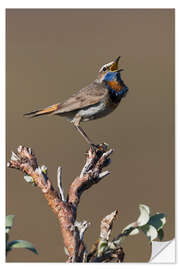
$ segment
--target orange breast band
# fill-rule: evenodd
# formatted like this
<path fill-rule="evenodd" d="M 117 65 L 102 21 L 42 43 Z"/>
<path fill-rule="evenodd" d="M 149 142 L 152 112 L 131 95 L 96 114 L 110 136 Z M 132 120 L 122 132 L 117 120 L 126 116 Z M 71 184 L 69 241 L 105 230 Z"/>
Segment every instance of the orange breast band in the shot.
<path fill-rule="evenodd" d="M 112 89 L 118 92 L 122 90 L 121 89 L 123 88 L 123 85 L 120 85 L 119 82 L 115 81 L 109 81 L 108 84 Z"/>

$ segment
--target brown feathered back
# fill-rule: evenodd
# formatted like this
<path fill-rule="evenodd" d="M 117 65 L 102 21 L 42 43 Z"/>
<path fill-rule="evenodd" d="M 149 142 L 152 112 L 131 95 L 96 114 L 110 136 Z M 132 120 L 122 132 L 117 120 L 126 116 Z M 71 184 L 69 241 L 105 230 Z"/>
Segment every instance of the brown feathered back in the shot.
<path fill-rule="evenodd" d="M 95 82 L 94 82 L 83 88 L 79 91 L 73 95 L 63 103 L 61 104 L 59 110 L 56 111 L 52 114 L 59 114 L 63 113 L 68 112 L 79 109 L 84 108 L 97 103 L 99 102 L 107 95 L 108 91 L 103 84 Z"/>

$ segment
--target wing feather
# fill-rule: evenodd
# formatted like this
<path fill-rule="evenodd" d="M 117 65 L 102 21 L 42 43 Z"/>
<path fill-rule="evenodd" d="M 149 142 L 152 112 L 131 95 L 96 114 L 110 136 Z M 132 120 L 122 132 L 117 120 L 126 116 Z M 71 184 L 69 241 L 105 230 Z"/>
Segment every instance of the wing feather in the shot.
<path fill-rule="evenodd" d="M 108 92 L 107 88 L 106 88 L 101 84 L 99 84 L 95 82 L 91 83 L 93 84 L 90 84 L 73 95 L 63 103 L 61 104 L 60 109 L 55 111 L 53 114 L 59 114 L 68 112 L 76 110 L 82 108 L 88 107 L 88 106 L 96 104 L 106 96 Z"/>

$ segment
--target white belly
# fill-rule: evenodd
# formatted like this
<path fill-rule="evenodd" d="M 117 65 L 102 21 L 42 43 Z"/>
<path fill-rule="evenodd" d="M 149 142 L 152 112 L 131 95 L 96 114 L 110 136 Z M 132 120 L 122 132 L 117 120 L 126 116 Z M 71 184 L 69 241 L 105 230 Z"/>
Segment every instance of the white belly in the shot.
<path fill-rule="evenodd" d="M 78 114 L 80 117 L 81 115 L 82 121 L 85 121 L 99 117 L 97 116 L 103 113 L 102 112 L 105 110 L 105 105 L 104 103 L 100 103 L 98 104 L 97 104 L 88 108 L 85 108 L 79 111 Z"/>
<path fill-rule="evenodd" d="M 106 103 L 105 99 L 102 103 L 102 101 L 94 105 L 92 105 L 88 107 L 82 108 L 81 110 L 68 112 L 66 113 L 60 114 L 60 116 L 64 116 L 66 117 L 73 123 L 77 122 L 77 119 L 80 119 L 80 123 L 82 121 L 86 121 L 95 119 L 103 117 L 111 113 L 116 108 L 118 104 L 114 105 L 110 104 L 111 103 Z"/>
<path fill-rule="evenodd" d="M 81 117 L 81 121 L 86 121 L 95 119 L 100 118 L 105 116 L 111 112 L 112 112 L 113 109 L 112 108 L 108 108 L 105 103 L 106 102 L 101 102 L 101 103 L 94 105 L 88 108 L 81 109 L 77 114 L 76 117 L 79 116 Z"/>

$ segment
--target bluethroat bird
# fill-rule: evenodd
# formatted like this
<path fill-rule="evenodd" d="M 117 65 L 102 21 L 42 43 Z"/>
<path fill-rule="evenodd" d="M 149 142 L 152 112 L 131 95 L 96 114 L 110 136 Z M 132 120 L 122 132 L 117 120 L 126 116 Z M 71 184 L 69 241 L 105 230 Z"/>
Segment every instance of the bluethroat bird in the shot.
<path fill-rule="evenodd" d="M 33 111 L 25 114 L 24 115 L 32 117 L 36 117 L 49 114 L 62 116 L 67 118 L 73 123 L 76 128 L 84 138 L 93 148 L 96 147 L 92 142 L 80 125 L 80 121 L 87 121 L 103 117 L 114 111 L 120 102 L 122 98 L 127 94 L 128 88 L 124 83 L 121 77 L 120 73 L 123 69 L 118 69 L 118 63 L 120 58 L 119 56 L 116 60 L 102 66 L 99 71 L 98 75 L 95 81 L 94 81 L 74 94 L 63 103 L 58 103 L 40 110 Z"/>

